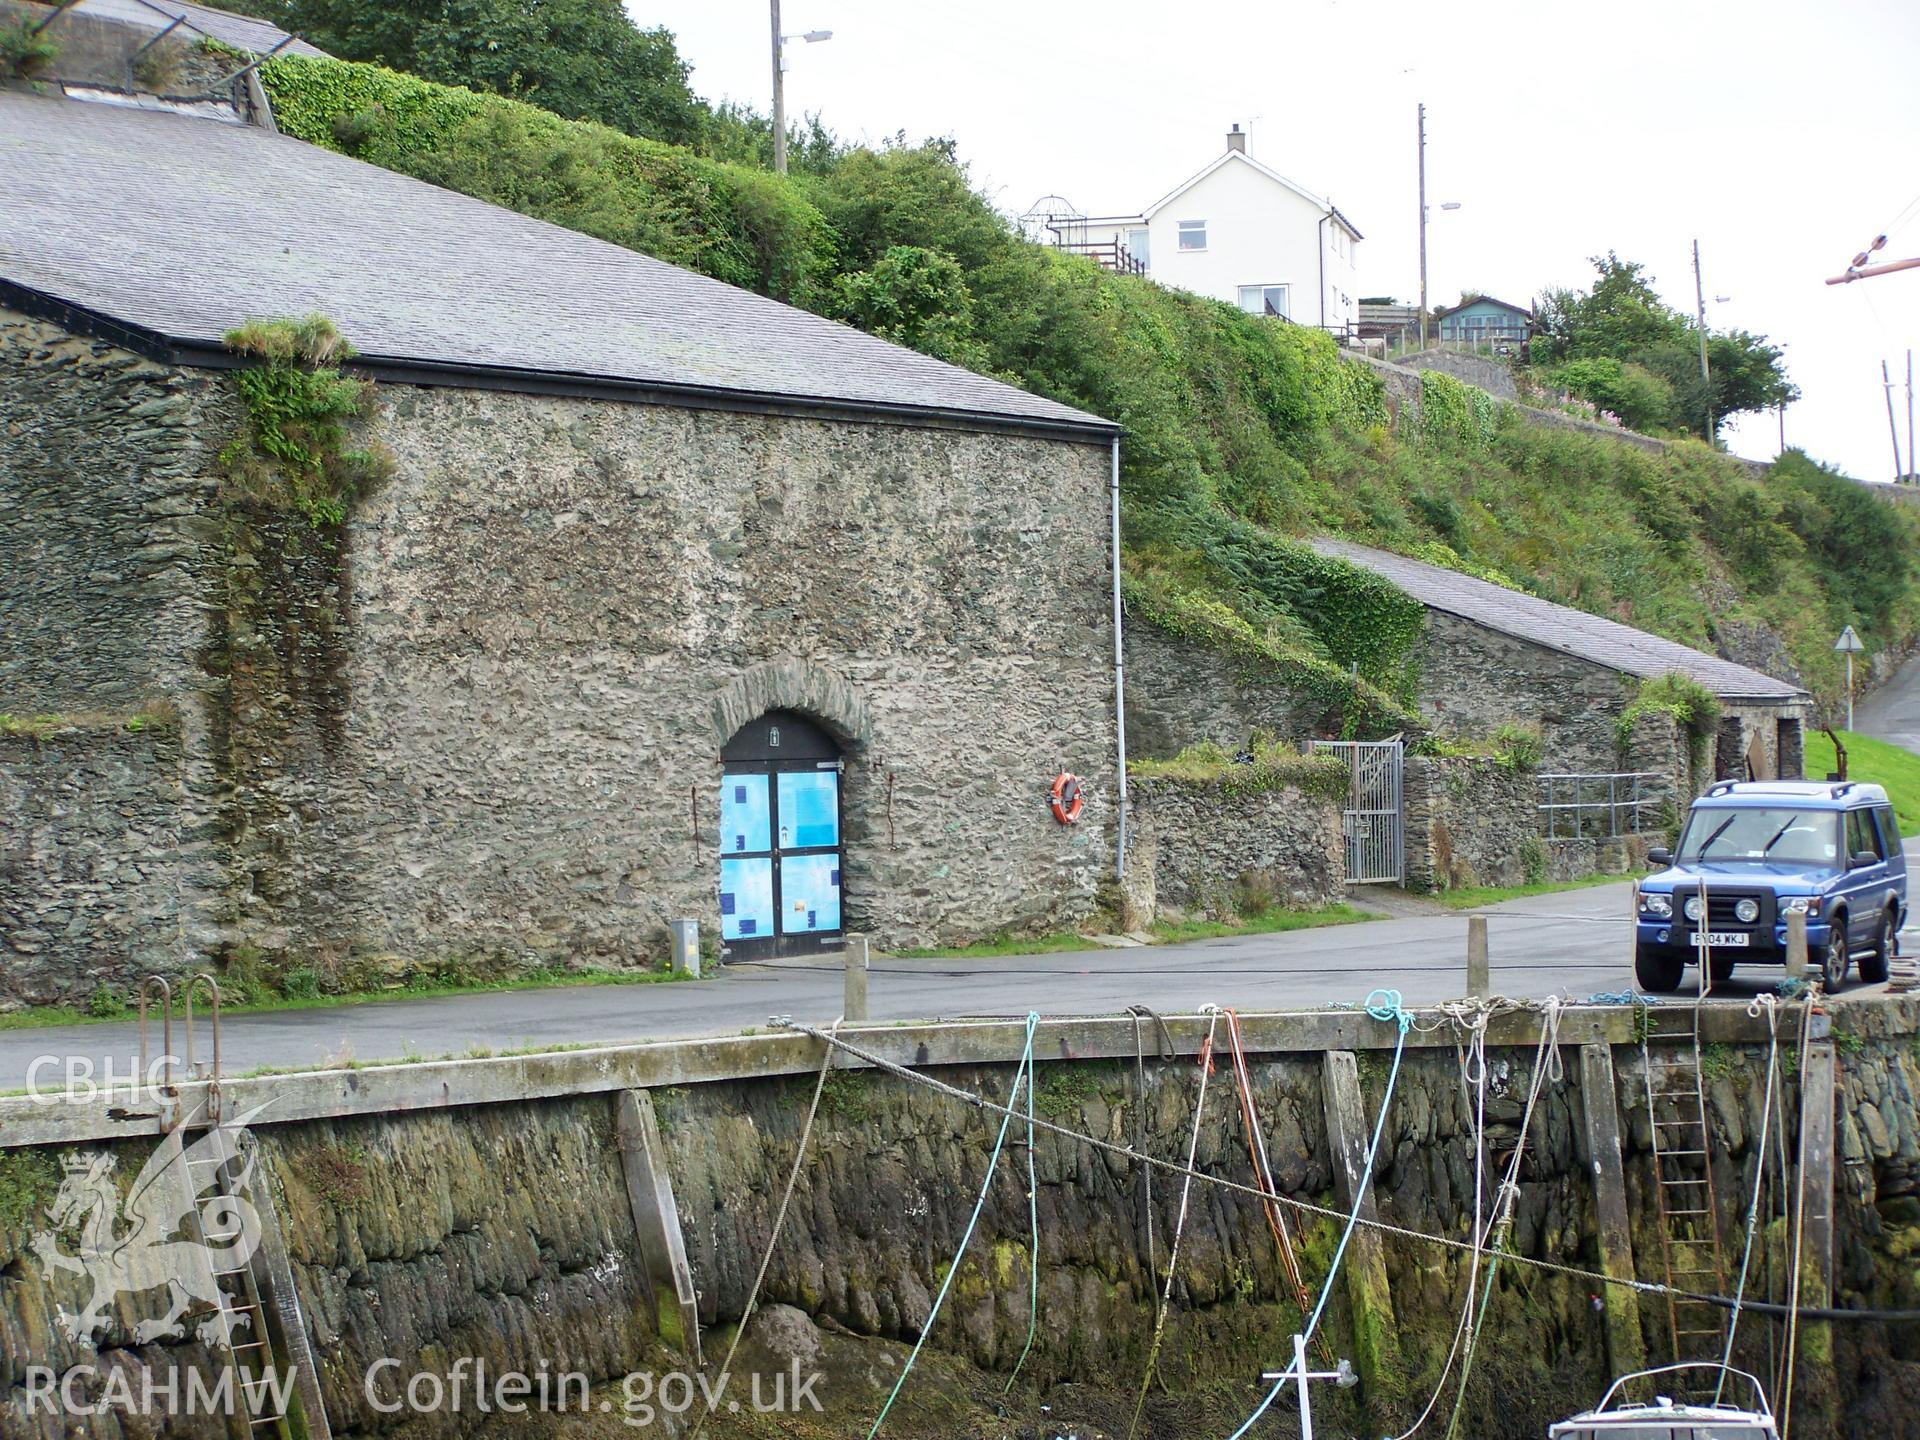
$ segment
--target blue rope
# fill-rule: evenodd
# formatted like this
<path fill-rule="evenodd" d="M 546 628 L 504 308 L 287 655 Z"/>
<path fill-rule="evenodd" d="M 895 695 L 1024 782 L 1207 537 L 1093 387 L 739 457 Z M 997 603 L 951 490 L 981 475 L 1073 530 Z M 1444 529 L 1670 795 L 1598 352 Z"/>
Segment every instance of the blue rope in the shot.
<path fill-rule="evenodd" d="M 1347 1246 L 1357 1226 L 1363 1202 L 1368 1192 L 1401 1065 L 1406 1037 L 1413 1025 L 1414 1016 L 1404 1007 L 1400 991 L 1382 988 L 1369 993 L 1364 1006 L 1368 1015 L 1379 1021 L 1397 1023 L 1398 1031 L 1391 1070 L 1366 1156 L 1362 1176 L 1356 1189 L 1353 1208 L 1330 1265 L 1318 1300 L 1302 1334 L 1305 1339 L 1311 1340 L 1328 1302 Z M 1268 1410 L 1286 1384 L 1288 1379 L 1283 1373 L 1245 1422 L 1227 1440 L 1241 1440 Z"/>
<path fill-rule="evenodd" d="M 1003 1394 L 1009 1394 L 1036 1341 L 1037 1333 L 1039 1264 L 1038 1251 L 1039 1241 L 1037 1211 L 1037 1179 L 1035 1155 L 1035 1128 L 1034 1103 L 1037 1084 L 1030 1074 L 1025 1093 L 1027 1188 L 1030 1228 L 1030 1272 L 1029 1331 L 1025 1345 L 1003 1389 Z"/>
<path fill-rule="evenodd" d="M 1013 1081 L 1013 1089 L 979 1194 L 952 1263 L 943 1279 L 930 1312 L 910 1355 L 886 1401 L 867 1434 L 867 1440 L 874 1440 L 903 1387 L 936 1321 L 978 1223 L 1008 1135 L 1023 1082 L 1030 1088 L 1033 1082 L 1034 1040 L 1040 1017 L 1037 1012 L 1030 1012 L 1027 1018 L 1023 1053 Z"/>

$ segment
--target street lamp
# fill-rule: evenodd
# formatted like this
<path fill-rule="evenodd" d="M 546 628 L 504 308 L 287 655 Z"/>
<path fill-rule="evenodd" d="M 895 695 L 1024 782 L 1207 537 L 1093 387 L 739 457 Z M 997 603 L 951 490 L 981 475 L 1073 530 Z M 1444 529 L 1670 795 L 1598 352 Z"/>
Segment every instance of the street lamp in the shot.
<path fill-rule="evenodd" d="M 780 0 L 770 0 L 773 59 L 773 100 L 774 168 L 777 173 L 787 173 L 785 112 L 784 103 L 784 74 L 786 67 L 784 48 L 787 41 L 800 40 L 810 44 L 828 41 L 834 36 L 831 30 L 819 29 L 793 34 L 784 34 L 781 27 Z"/>

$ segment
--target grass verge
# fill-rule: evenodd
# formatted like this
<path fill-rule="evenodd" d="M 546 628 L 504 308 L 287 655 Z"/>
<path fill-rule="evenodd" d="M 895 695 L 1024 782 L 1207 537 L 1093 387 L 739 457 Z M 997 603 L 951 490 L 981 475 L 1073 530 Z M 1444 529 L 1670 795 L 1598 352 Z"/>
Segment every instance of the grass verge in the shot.
<path fill-rule="evenodd" d="M 385 1000 L 404 1000 L 539 989 L 669 983 L 694 978 L 681 972 L 588 970 L 581 971 L 535 970 L 503 981 L 407 984 L 377 990 L 297 996 L 275 996 L 222 1005 L 222 1015 L 261 1013 L 345 1007 Z M 0 1031 L 120 1022 L 137 1018 L 137 1009 L 129 1007 L 51 1005 L 28 1007 L 0 1015 Z"/>
<path fill-rule="evenodd" d="M 952 947 L 915 947 L 886 952 L 890 958 L 919 959 L 974 958 L 1023 955 L 1069 951 L 1086 951 L 1102 948 L 1087 936 L 1072 932 L 1055 932 L 1039 936 L 1017 936 L 1004 932 L 966 946 Z"/>
<path fill-rule="evenodd" d="M 1251 934 L 1274 933 L 1355 923 L 1386 918 L 1380 914 L 1363 910 L 1342 903 L 1311 909 L 1291 909 L 1276 907 L 1247 913 L 1232 921 L 1188 920 L 1176 922 L 1158 921 L 1150 928 L 1156 943 L 1172 943 Z"/>
<path fill-rule="evenodd" d="M 1563 882 L 1545 882 L 1508 887 L 1468 886 L 1433 892 L 1431 898 L 1453 909 L 1475 909 L 1508 900 L 1581 889 L 1622 882 L 1632 878 L 1630 874 L 1607 873 L 1590 875 Z"/>
<path fill-rule="evenodd" d="M 1903 836 L 1920 833 L 1920 756 L 1896 745 L 1860 734 L 1840 730 L 1839 735 L 1848 755 L 1848 779 L 1882 785 L 1893 803 Z M 1838 769 L 1834 743 L 1824 732 L 1811 730 L 1805 736 L 1804 773 L 1807 778 L 1821 780 Z"/>

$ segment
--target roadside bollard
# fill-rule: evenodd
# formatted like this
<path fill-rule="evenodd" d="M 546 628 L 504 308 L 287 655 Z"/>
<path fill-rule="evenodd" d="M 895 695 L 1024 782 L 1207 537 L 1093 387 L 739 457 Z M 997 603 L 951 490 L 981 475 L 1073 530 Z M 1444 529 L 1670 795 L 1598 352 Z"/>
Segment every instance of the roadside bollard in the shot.
<path fill-rule="evenodd" d="M 866 936 L 847 936 L 843 950 L 844 972 L 843 1020 L 864 1023 L 867 1019 L 868 972 L 869 968 L 869 942 Z"/>
<path fill-rule="evenodd" d="M 693 919 L 682 919 L 669 922 L 671 937 L 671 956 L 673 969 L 698 979 L 701 972 L 701 964 L 698 921 Z"/>
<path fill-rule="evenodd" d="M 1637 993 L 1640 989 L 1638 975 L 1638 933 L 1640 914 L 1640 886 L 1637 878 L 1631 887 L 1627 933 L 1626 959 L 1628 982 L 1626 989 L 1628 993 Z"/>
<path fill-rule="evenodd" d="M 1488 998 L 1491 993 L 1487 921 L 1485 916 L 1475 915 L 1468 918 L 1467 973 L 1468 996 L 1475 998 Z"/>
<path fill-rule="evenodd" d="M 1785 963 L 1785 974 L 1788 979 L 1805 979 L 1808 967 L 1807 916 L 1804 911 L 1790 911 L 1787 916 L 1787 943 Z"/>

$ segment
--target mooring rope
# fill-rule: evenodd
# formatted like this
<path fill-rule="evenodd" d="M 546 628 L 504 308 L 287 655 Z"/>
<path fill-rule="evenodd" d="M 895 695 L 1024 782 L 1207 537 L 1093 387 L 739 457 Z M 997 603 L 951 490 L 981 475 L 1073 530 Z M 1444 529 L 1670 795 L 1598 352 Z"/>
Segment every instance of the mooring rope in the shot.
<path fill-rule="evenodd" d="M 1802 1029 L 1799 1048 L 1802 1065 L 1801 1078 L 1800 1153 L 1797 1168 L 1795 1207 L 1790 1262 L 1788 1303 L 1790 1310 L 1786 1332 L 1784 1394 L 1780 1412 L 1782 1440 L 1788 1440 L 1791 1424 L 1801 1283 L 1804 1261 L 1807 1144 L 1806 1139 L 1807 1116 L 1806 1111 L 1807 1086 L 1804 1065 L 1810 1038 L 1814 1002 L 1810 995 L 1803 1003 Z"/>
<path fill-rule="evenodd" d="M 934 1303 L 900 1375 L 867 1434 L 867 1440 L 874 1440 L 898 1397 L 934 1326 L 979 1221 L 1015 1112 L 1010 1106 L 1000 1108 L 1004 1116 L 981 1188 L 957 1250 L 937 1293 Z M 1034 1042 L 1040 1016 L 1031 1011 L 1026 1022 L 1023 1051 L 1008 1100 L 1017 1102 L 1022 1084 L 1033 1083 Z"/>
<path fill-rule="evenodd" d="M 1220 1012 L 1216 1007 L 1208 1006 L 1209 1021 L 1207 1033 L 1199 1053 L 1199 1085 L 1186 1162 L 1187 1175 L 1183 1183 L 1176 1221 L 1170 1243 L 1165 1285 L 1158 1304 L 1154 1331 L 1145 1368 L 1128 1429 L 1128 1440 L 1136 1435 L 1163 1342 L 1167 1317 L 1177 1270 L 1177 1260 L 1189 1209 L 1192 1181 L 1197 1172 L 1194 1167 L 1212 1063 L 1212 1047 Z"/>
<path fill-rule="evenodd" d="M 1035 1156 L 1034 1098 L 1038 1079 L 1030 1074 L 1025 1091 L 1027 1194 L 1030 1227 L 1029 1246 L 1030 1268 L 1029 1329 L 1025 1344 L 1003 1388 L 1003 1394 L 1009 1393 L 1034 1345 L 1037 1334 L 1039 1291 L 1039 1230 L 1037 1212 L 1037 1180 Z M 1030 1028 L 1028 1040 L 1029 1068 L 1031 1063 L 1032 1032 Z M 1030 1017 L 1030 1026 L 1037 1026 L 1037 1015 Z"/>
<path fill-rule="evenodd" d="M 1517 1143 L 1502 1182 L 1484 1286 L 1481 1291 L 1479 1311 L 1469 1331 L 1453 1410 L 1446 1433 L 1449 1440 L 1457 1434 L 1480 1336 L 1495 1289 L 1498 1270 L 1512 1225 L 1513 1211 L 1519 1195 L 1519 1178 L 1535 1109 L 1547 1077 L 1557 1083 L 1563 1078 L 1558 1056 L 1560 1013 L 1557 1001 L 1549 1000 L 1543 1023 L 1528 1098 L 1522 1115 Z"/>
<path fill-rule="evenodd" d="M 1492 1004 L 1477 1004 L 1466 1023 L 1469 1031 L 1465 1045 L 1457 1050 L 1463 1088 L 1471 1104 L 1474 1129 L 1474 1208 L 1470 1232 L 1473 1242 L 1466 1290 L 1450 1347 L 1428 1402 L 1412 1426 L 1391 1440 L 1411 1440 L 1433 1414 L 1446 1387 L 1473 1314 L 1486 1233 L 1484 1229 L 1485 1141 L 1485 1105 L 1488 1077 L 1485 1049 L 1487 1026 L 1494 1012 Z"/>
<path fill-rule="evenodd" d="M 1762 994 L 1748 1006 L 1748 1016 L 1758 1018 L 1763 1014 L 1768 1024 L 1770 1045 L 1761 1131 L 1752 1152 L 1756 1155 L 1754 1180 L 1749 1206 L 1744 1247 L 1715 1395 L 1715 1404 L 1720 1401 L 1733 1355 L 1754 1245 L 1767 1158 L 1766 1149 L 1771 1132 L 1775 1083 L 1778 1062 L 1777 1003 L 1774 995 Z"/>
<path fill-rule="evenodd" d="M 1136 1054 L 1135 1146 L 1144 1153 L 1146 1138 L 1147 1114 L 1147 1086 L 1141 1025 L 1143 1019 L 1150 1018 L 1157 1028 L 1158 1056 L 1164 1062 L 1174 1061 L 1176 1054 L 1170 1030 L 1161 1015 L 1144 1005 L 1128 1005 L 1126 1012 L 1132 1020 Z M 1136 1166 L 1141 1178 L 1147 1267 L 1150 1274 L 1157 1270 L 1152 1199 L 1152 1165 L 1141 1164 Z"/>
<path fill-rule="evenodd" d="M 1369 994 L 1365 1006 L 1368 1015 L 1379 1021 L 1396 1023 L 1397 1029 L 1394 1056 L 1360 1178 L 1355 1185 L 1352 1209 L 1331 1261 L 1318 1299 L 1301 1333 L 1304 1340 L 1311 1342 L 1327 1305 L 1345 1253 L 1366 1202 L 1386 1122 L 1394 1096 L 1408 1032 L 1413 1028 L 1414 1017 L 1404 1006 L 1400 992 L 1389 989 L 1377 989 Z M 1286 1383 L 1286 1373 L 1281 1373 L 1252 1413 L 1227 1440 L 1241 1440 L 1268 1410 Z M 1340 1157 L 1333 1156 L 1333 1164 L 1340 1164 Z"/>
<path fill-rule="evenodd" d="M 705 1408 L 689 1439 L 698 1440 L 711 1416 L 749 1322 L 755 1313 L 760 1293 L 789 1210 L 820 1107 L 826 1079 L 835 1056 L 833 1039 L 844 1017 L 835 1019 L 823 1045 L 821 1066 L 790 1171 L 757 1272 L 738 1326 L 730 1342 L 718 1373 L 721 1383 L 718 1389 L 708 1389 Z"/>
<path fill-rule="evenodd" d="M 1263 1190 L 1257 1186 L 1205 1172 L 1038 1117 L 1036 1128 L 1089 1147 L 1179 1176 L 1194 1178 L 1231 1192 L 1258 1199 L 1269 1198 L 1304 1215 L 1347 1221 L 1348 1212 Z M 1687 1290 L 1655 1281 L 1619 1278 L 1579 1266 L 1509 1252 L 1507 1261 L 1597 1286 L 1630 1290 L 1637 1294 L 1681 1299 L 1731 1307 L 1731 1297 Z M 997 1114 L 1016 1116 L 1014 1111 L 981 1095 L 943 1082 L 836 1037 L 831 1043 L 872 1067 L 936 1091 L 960 1103 Z M 1382 1234 L 1442 1248 L 1471 1251 L 1474 1243 L 1371 1218 L 1362 1218 L 1359 1224 Z M 1864 1319 L 1904 1322 L 1920 1321 L 1920 1310 L 1858 1311 L 1808 1308 L 1797 1311 L 1807 1318 L 1833 1320 Z M 787 1017 L 773 1016 L 769 1023 L 827 1040 L 823 1031 Z M 1745 1308 L 1756 1313 L 1786 1315 L 1790 1307 L 1748 1301 Z"/>
<path fill-rule="evenodd" d="M 1233 1070 L 1253 1173 L 1260 1186 L 1270 1192 L 1276 1190 L 1263 1132 L 1257 1112 L 1250 1069 L 1247 1062 L 1237 1013 L 1229 1007 L 1225 1012 Z M 1281 1269 L 1304 1319 L 1308 1311 L 1310 1300 L 1283 1212 L 1276 1203 L 1262 1199 L 1262 1209 L 1275 1242 Z M 1323 1358 L 1331 1360 L 1331 1356 L 1322 1341 Z"/>

